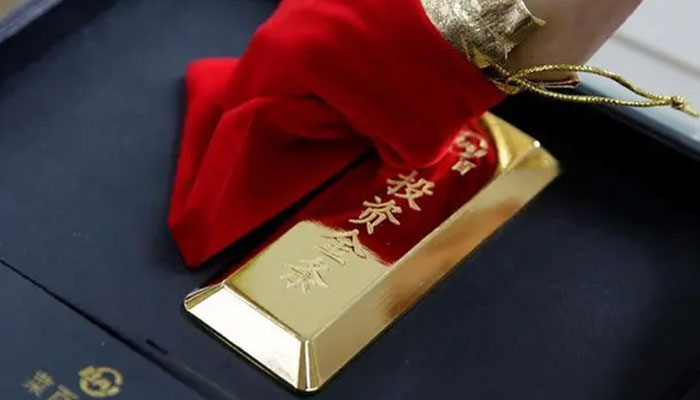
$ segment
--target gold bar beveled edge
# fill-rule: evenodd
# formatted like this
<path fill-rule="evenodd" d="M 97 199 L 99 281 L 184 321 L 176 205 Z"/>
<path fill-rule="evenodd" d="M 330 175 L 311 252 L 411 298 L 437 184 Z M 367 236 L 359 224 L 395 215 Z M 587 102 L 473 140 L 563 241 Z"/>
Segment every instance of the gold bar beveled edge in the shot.
<path fill-rule="evenodd" d="M 422 276 L 413 286 L 412 294 L 403 300 L 393 312 L 385 318 L 384 322 L 358 322 L 357 318 L 373 314 L 369 310 L 381 301 L 368 299 L 374 293 L 383 293 L 377 287 L 397 279 L 406 270 L 407 260 L 421 251 L 418 247 L 434 238 L 429 237 L 438 231 L 443 231 L 448 223 L 456 224 L 469 222 L 455 217 L 459 212 L 464 217 L 465 212 L 476 199 L 484 192 L 488 193 L 487 188 L 494 189 L 493 182 L 429 235 L 379 278 L 370 285 L 362 290 L 361 294 L 333 320 L 328 323 L 325 328 L 313 337 L 311 341 L 312 346 L 316 347 L 325 337 L 340 336 L 348 328 L 339 322 L 343 319 L 353 320 L 354 324 L 362 326 L 365 333 L 364 338 L 359 338 L 358 331 L 352 332 L 356 343 L 352 350 L 335 362 L 335 367 L 331 368 L 325 374 L 322 370 L 317 371 L 321 381 L 321 386 L 331 378 L 363 349 L 408 311 L 446 276 L 451 272 L 480 245 L 523 207 L 553 180 L 558 174 L 558 165 L 547 152 L 539 148 L 534 148 L 534 154 L 521 158 L 521 162 L 528 162 L 532 157 L 543 158 L 548 162 L 552 162 L 549 176 L 544 175 L 541 181 L 532 186 L 529 194 L 523 196 L 524 200 L 514 212 L 493 224 L 493 228 L 484 233 L 478 241 L 472 246 L 463 248 L 462 256 L 448 266 L 444 266 L 440 268 L 431 268 L 428 272 L 438 272 L 432 276 L 428 273 Z M 351 308 L 362 308 L 362 303 L 369 305 L 363 311 L 352 313 Z M 347 318 L 351 312 L 355 318 Z M 512 170 L 508 170 L 503 173 L 508 174 Z M 338 332 L 333 332 L 335 328 Z"/>
<path fill-rule="evenodd" d="M 501 143 L 506 144 L 508 136 L 514 135 L 529 139 L 530 146 L 528 150 L 516 155 L 507 166 L 500 159 L 499 175 L 412 249 L 384 274 L 360 291 L 355 299 L 311 338 L 302 338 L 287 326 L 232 286 L 226 284 L 228 278 L 217 284 L 194 291 L 185 299 L 185 309 L 224 342 L 272 376 L 288 384 L 297 391 L 310 393 L 317 391 L 353 358 L 403 315 L 455 268 L 490 236 L 501 227 L 552 181 L 559 173 L 558 163 L 547 151 L 541 148 L 538 142 L 499 118 L 488 114 L 482 122 L 491 130 L 497 130 Z M 397 284 L 402 272 L 407 269 L 407 262 L 418 255 L 425 257 L 423 246 L 433 240 L 437 240 L 447 227 L 460 224 L 467 225 L 470 219 L 469 210 L 486 196 L 499 196 L 496 191 L 508 192 L 509 187 L 502 187 L 510 175 L 528 169 L 527 162 L 534 160 L 540 162 L 531 170 L 539 170 L 542 176 L 518 193 L 520 201 L 510 214 L 502 216 L 491 224 L 492 228 L 486 230 L 473 239 L 473 245 L 462 248 L 460 258 L 453 262 L 444 262 L 440 268 L 422 268 L 426 272 L 419 281 L 424 285 L 414 285 L 410 295 L 402 299 L 401 304 L 380 321 L 368 321 L 358 324 L 356 318 L 362 319 L 372 312 L 362 313 L 362 307 L 374 308 L 382 305 L 380 300 L 368 300 L 379 291 L 377 287 L 388 282 Z M 237 299 L 253 309 L 261 318 L 274 323 L 292 338 L 298 341 L 300 352 L 296 380 L 288 379 L 276 372 L 273 366 L 240 347 L 235 338 L 228 338 L 215 328 L 221 321 L 208 321 L 197 315 L 195 308 L 219 290 L 231 291 Z M 318 352 L 324 353 L 324 346 L 332 348 L 325 352 L 337 351 L 340 340 L 333 340 L 333 336 L 346 336 L 347 327 L 342 323 L 352 321 L 363 328 L 361 338 L 354 331 L 354 344 L 340 356 L 336 356 L 331 368 L 320 368 Z M 353 312 L 352 309 L 360 309 L 360 313 Z M 352 312 L 353 318 L 347 317 Z"/>
<path fill-rule="evenodd" d="M 210 333 L 276 380 L 282 381 L 295 388 L 313 385 L 317 385 L 318 378 L 314 376 L 310 372 L 308 355 L 311 351 L 308 339 L 303 339 L 290 328 L 273 316 L 262 307 L 232 287 L 225 280 L 196 290 L 188 294 L 183 301 L 183 307 L 187 313 L 194 317 L 202 328 Z M 235 299 L 231 305 L 239 303 L 255 311 L 261 316 L 260 320 L 269 322 L 273 324 L 290 339 L 296 341 L 299 352 L 299 362 L 297 370 L 297 379 L 291 379 L 288 374 L 280 374 L 275 372 L 275 368 L 259 359 L 251 352 L 242 347 L 239 340 L 237 345 L 235 338 L 227 337 L 222 331 L 222 324 L 225 320 L 218 318 L 212 319 L 197 311 L 197 306 L 221 292 L 227 293 Z M 299 382 L 305 382 L 304 386 Z"/>

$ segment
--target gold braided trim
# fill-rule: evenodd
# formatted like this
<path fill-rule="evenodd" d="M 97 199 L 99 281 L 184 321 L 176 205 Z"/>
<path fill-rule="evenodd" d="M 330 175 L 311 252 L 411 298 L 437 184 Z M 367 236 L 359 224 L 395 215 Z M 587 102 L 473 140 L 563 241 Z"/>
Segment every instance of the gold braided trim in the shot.
<path fill-rule="evenodd" d="M 593 104 L 647 108 L 668 106 L 694 117 L 700 118 L 700 113 L 693 109 L 685 97 L 659 95 L 642 89 L 634 85 L 618 74 L 599 68 L 583 65 L 556 64 L 539 66 L 528 68 L 515 72 L 510 72 L 504 65 L 496 64 L 491 68 L 500 75 L 500 85 L 504 91 L 508 92 L 508 88 L 515 92 L 523 90 L 532 92 L 545 97 L 561 101 L 589 104 Z M 527 77 L 532 75 L 548 72 L 565 72 L 588 73 L 611 79 L 632 92 L 647 100 L 628 100 L 611 98 L 603 96 L 587 95 L 565 94 L 551 91 L 541 83 L 530 81 Z"/>
<path fill-rule="evenodd" d="M 544 21 L 532 15 L 522 0 L 421 0 L 426 13 L 435 26 L 450 44 L 465 55 L 470 61 L 489 75 L 497 86 L 507 94 L 513 94 L 523 91 L 529 91 L 548 98 L 569 102 L 646 108 L 668 106 L 695 117 L 700 117 L 699 113 L 693 109 L 685 98 L 678 96 L 667 96 L 655 94 L 637 87 L 618 74 L 599 68 L 582 65 L 556 64 L 538 66 L 512 72 L 504 65 L 508 55 L 515 47 L 534 33 L 540 27 L 544 25 Z M 575 87 L 579 82 L 577 73 L 589 73 L 610 79 L 647 100 L 628 100 L 611 98 L 603 96 L 566 94 L 552 91 L 558 89 Z M 527 77 L 545 72 L 567 72 L 573 74 L 560 81 L 533 81 Z"/>
<path fill-rule="evenodd" d="M 435 26 L 452 46 L 461 52 L 474 64 L 480 68 L 484 68 L 496 64 L 503 63 L 514 47 L 530 36 L 540 27 L 544 25 L 544 21 L 532 15 L 522 0 L 421 0 L 427 14 Z"/>

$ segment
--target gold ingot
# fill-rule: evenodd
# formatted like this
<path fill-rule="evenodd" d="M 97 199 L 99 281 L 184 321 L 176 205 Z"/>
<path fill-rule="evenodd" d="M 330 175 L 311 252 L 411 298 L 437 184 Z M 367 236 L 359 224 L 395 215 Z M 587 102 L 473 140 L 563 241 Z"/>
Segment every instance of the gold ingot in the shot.
<path fill-rule="evenodd" d="M 316 391 L 382 332 L 394 322 L 490 235 L 507 221 L 559 174 L 557 161 L 533 139 L 493 115 L 488 115 L 482 120 L 498 148 L 498 168 L 491 182 L 392 265 L 386 265 L 370 252 L 354 254 L 348 251 L 347 265 L 321 264 L 309 252 L 324 238 L 339 236 L 337 231 L 310 221 L 299 223 L 245 264 L 216 284 L 197 290 L 186 297 L 184 304 L 186 310 L 223 341 L 271 374 L 300 391 L 309 392 Z M 308 278 L 303 286 L 290 271 Z M 308 261 L 306 266 L 294 265 L 301 259 Z"/>

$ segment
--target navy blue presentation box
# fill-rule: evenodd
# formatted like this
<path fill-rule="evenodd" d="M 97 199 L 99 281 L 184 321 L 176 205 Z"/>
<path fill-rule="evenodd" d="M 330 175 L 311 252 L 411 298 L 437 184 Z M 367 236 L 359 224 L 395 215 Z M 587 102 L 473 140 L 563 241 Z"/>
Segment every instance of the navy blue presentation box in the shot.
<path fill-rule="evenodd" d="M 43 289 L 4 265 L 0 265 L 0 350 L 2 361 L 0 379 L 1 399 L 24 400 L 46 399 L 65 400 L 100 398 L 109 398 L 129 400 L 152 399 L 193 400 L 201 398 L 197 393 L 130 348 Z"/>
<path fill-rule="evenodd" d="M 242 55 L 255 29 L 275 10 L 276 0 L 64 0 L 0 45 L 0 261 L 0 379 L 0 399 L 48 399 L 71 398 L 66 389 L 83 400 L 96 393 L 120 399 L 291 399 L 300 398 L 209 334 L 186 315 L 181 304 L 187 293 L 215 279 L 256 245 L 263 232 L 232 247 L 203 269 L 186 270 L 165 224 L 186 97 L 182 78 L 188 62 L 199 57 Z M 621 400 L 696 399 L 700 367 L 700 193 L 693 188 L 700 179 L 700 164 L 655 141 L 642 127 L 617 120 L 595 108 L 554 103 L 529 96 L 517 96 L 494 111 L 537 139 L 562 163 L 563 174 L 402 319 L 367 348 L 316 395 L 315 399 L 514 399 Z"/>

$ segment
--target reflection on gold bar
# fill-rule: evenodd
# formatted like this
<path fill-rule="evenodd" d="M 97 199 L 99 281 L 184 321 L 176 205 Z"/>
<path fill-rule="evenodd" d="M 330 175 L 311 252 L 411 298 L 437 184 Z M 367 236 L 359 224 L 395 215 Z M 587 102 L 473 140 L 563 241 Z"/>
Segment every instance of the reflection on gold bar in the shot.
<path fill-rule="evenodd" d="M 559 174 L 557 162 L 531 138 L 496 117 L 489 115 L 484 118 L 484 123 L 498 149 L 498 168 L 491 182 L 397 261 L 388 266 L 369 250 L 354 251 L 351 232 L 342 232 L 311 221 L 300 222 L 248 262 L 219 283 L 193 292 L 185 300 L 185 309 L 224 341 L 275 376 L 301 391 L 316 391 L 379 334 L 411 307 L 432 287 L 493 232 L 500 227 Z M 343 246 L 343 259 L 333 265 L 309 258 L 309 248 L 330 238 Z"/>

